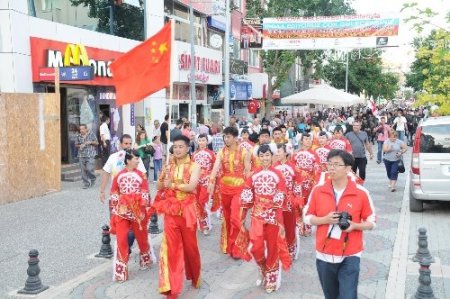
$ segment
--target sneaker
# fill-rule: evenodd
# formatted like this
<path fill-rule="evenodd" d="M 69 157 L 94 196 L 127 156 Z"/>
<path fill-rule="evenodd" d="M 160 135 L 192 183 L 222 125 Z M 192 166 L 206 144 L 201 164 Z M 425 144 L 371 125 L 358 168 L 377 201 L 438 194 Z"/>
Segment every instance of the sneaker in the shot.
<path fill-rule="evenodd" d="M 90 188 L 90 184 L 88 185 L 83 185 L 82 189 L 86 189 Z"/>
<path fill-rule="evenodd" d="M 93 187 L 95 185 L 96 179 L 94 179 L 90 181 L 90 186 L 88 187 Z"/>
<path fill-rule="evenodd" d="M 380 161 L 376 161 L 377 164 L 380 164 L 382 162 Z"/>

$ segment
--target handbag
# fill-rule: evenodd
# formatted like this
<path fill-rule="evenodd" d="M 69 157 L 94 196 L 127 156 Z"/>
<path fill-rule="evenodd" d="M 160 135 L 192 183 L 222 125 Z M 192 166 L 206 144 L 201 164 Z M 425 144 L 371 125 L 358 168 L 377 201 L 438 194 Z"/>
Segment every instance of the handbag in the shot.
<path fill-rule="evenodd" d="M 405 166 L 403 160 L 403 158 L 400 158 L 398 162 L 398 172 L 400 173 L 404 173 L 405 171 Z"/>
<path fill-rule="evenodd" d="M 155 150 L 152 145 L 148 144 L 150 145 L 147 145 L 144 149 L 144 153 L 149 155 L 152 156 L 154 155 L 155 151 Z"/>

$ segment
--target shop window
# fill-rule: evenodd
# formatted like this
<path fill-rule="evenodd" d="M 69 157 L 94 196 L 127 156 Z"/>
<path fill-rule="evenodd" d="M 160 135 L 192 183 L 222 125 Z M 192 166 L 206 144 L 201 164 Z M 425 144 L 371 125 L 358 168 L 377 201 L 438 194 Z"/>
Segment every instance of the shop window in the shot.
<path fill-rule="evenodd" d="M 180 118 L 179 108 L 178 104 L 172 104 L 171 124 L 175 125 L 177 120 Z M 169 112 L 169 105 L 166 105 L 166 113 L 168 116 Z"/>
<path fill-rule="evenodd" d="M 249 64 L 250 66 L 259 67 L 260 65 L 260 58 L 259 51 L 257 50 L 250 49 L 249 52 Z"/>

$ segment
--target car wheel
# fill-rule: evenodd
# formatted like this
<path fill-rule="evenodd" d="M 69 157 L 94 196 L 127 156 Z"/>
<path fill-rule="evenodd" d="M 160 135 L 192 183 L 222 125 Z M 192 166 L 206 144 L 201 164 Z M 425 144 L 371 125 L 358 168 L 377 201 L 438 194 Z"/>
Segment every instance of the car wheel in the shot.
<path fill-rule="evenodd" d="M 422 212 L 423 210 L 423 201 L 415 198 L 414 197 L 411 191 L 409 192 L 410 210 L 412 212 Z"/>

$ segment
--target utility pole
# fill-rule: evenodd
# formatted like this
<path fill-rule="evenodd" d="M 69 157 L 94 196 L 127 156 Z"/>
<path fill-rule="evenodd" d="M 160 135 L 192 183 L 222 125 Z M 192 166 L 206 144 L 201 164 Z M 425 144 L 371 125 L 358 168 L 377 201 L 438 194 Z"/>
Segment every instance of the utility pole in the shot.
<path fill-rule="evenodd" d="M 110 0 L 109 13 L 109 22 L 110 34 L 113 35 L 114 35 L 114 25 L 113 27 L 114 21 L 114 0 Z"/>
<path fill-rule="evenodd" d="M 225 95 L 224 96 L 224 125 L 227 126 L 229 125 L 230 111 L 230 81 L 229 83 L 230 77 L 230 48 L 229 44 L 230 34 L 231 21 L 230 8 L 230 0 L 225 0 L 225 17 L 226 21 L 225 32 L 225 38 L 224 61 L 224 91 Z"/>
<path fill-rule="evenodd" d="M 348 80 L 349 64 L 349 52 L 347 52 L 346 55 L 346 65 L 345 82 L 345 92 L 348 92 Z"/>
<path fill-rule="evenodd" d="M 190 120 L 192 129 L 197 127 L 197 104 L 195 82 L 196 84 L 195 75 L 195 66 L 196 68 L 195 61 L 195 32 L 194 21 L 193 4 L 193 0 L 190 0 L 189 5 L 190 30 L 190 41 L 191 45 L 190 54 L 191 58 L 190 73 L 190 95 L 192 104 L 190 112 L 191 110 Z"/>

